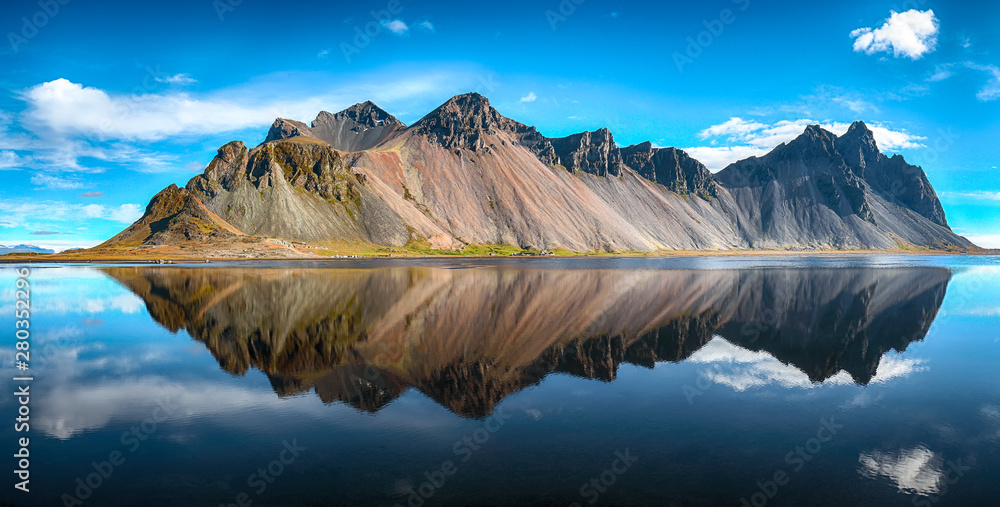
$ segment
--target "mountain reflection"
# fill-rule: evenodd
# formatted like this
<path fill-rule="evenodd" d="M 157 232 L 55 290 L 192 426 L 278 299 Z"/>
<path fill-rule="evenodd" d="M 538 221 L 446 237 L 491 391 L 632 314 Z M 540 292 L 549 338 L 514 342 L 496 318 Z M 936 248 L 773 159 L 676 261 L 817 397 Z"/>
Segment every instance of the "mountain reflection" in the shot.
<path fill-rule="evenodd" d="M 368 269 L 196 268 L 104 268 L 105 272 L 142 298 L 155 321 L 174 332 L 183 329 L 207 346 L 224 370 L 239 375 L 254 367 L 265 373 L 280 397 L 314 389 L 324 402 L 344 401 L 361 410 L 377 411 L 412 386 L 461 416 L 479 417 L 489 414 L 505 396 L 539 382 L 552 371 L 611 382 L 621 362 L 651 367 L 657 362 L 685 360 L 717 336 L 741 348 L 763 352 L 804 372 L 815 383 L 844 371 L 859 385 L 872 381 L 884 353 L 901 350 L 925 336 L 943 300 L 952 273 L 944 268 L 685 270 L 575 269 L 526 269 L 493 265 L 461 269 L 438 267 L 389 267 Z"/>

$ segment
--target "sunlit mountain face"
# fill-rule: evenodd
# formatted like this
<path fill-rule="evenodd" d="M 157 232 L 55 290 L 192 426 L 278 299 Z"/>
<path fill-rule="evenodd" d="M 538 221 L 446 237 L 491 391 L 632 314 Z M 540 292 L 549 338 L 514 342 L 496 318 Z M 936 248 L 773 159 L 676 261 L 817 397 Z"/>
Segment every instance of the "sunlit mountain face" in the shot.
<path fill-rule="evenodd" d="M 588 505 L 596 492 L 598 505 L 739 504 L 766 497 L 776 505 L 976 505 L 1000 483 L 990 463 L 1000 458 L 1000 386 L 995 382 L 1000 276 L 992 258 L 819 256 L 787 258 L 441 260 L 240 265 L 33 267 L 35 383 L 32 410 L 32 454 L 47 470 L 37 480 L 36 505 L 61 504 L 93 470 L 117 450 L 126 460 L 86 500 L 94 505 L 230 505 L 243 492 L 257 505 L 323 505 L 333 498 L 343 505 L 409 505 L 415 493 L 428 505 Z M 286 448 L 305 448 L 262 490 L 252 475 L 281 456 Z M 623 458 L 631 464 L 607 486 L 600 475 Z M 444 466 L 453 472 L 441 486 L 425 486 Z M 779 471 L 789 480 L 774 491 L 770 485 Z M 5 270 L 1 282 L 13 288 L 14 272 Z"/>

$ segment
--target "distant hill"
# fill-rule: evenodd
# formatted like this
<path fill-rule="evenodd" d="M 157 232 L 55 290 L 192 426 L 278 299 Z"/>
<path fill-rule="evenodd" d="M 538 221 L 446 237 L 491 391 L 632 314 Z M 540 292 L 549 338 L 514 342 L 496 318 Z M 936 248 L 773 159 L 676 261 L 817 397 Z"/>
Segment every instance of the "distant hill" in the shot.
<path fill-rule="evenodd" d="M 409 127 L 369 101 L 335 114 L 321 112 L 311 125 L 281 118 L 274 122 L 264 142 L 251 150 L 237 140 L 222 147 L 207 169 L 182 188 L 173 186 L 157 194 L 140 220 L 100 247 L 221 243 L 241 236 L 311 243 L 331 241 L 398 247 L 418 245 L 457 250 L 471 244 L 499 244 L 527 248 L 584 252 L 774 249 L 917 249 L 974 250 L 978 247 L 950 230 L 939 200 L 921 168 L 906 163 L 902 156 L 885 157 L 878 149 L 870 129 L 858 121 L 841 137 L 810 125 L 801 136 L 762 157 L 740 161 L 715 174 L 680 149 L 654 147 L 648 142 L 620 149 L 607 128 L 554 139 L 500 114 L 485 97 L 474 93 L 454 97 Z"/>
<path fill-rule="evenodd" d="M 0 255 L 4 255 L 12 253 L 31 253 L 48 254 L 55 253 L 54 250 L 42 248 L 34 245 L 19 244 L 14 246 L 8 246 L 0 245 Z"/>

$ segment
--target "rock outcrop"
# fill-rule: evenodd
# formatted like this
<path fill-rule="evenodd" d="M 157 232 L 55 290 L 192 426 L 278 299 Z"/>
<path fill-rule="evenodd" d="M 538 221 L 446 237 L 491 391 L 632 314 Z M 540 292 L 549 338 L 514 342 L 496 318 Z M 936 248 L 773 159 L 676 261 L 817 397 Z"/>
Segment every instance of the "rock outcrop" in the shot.
<path fill-rule="evenodd" d="M 646 142 L 620 149 L 623 163 L 648 180 L 658 183 L 678 194 L 693 194 L 705 198 L 718 196 L 717 184 L 711 173 L 705 166 L 682 150 L 674 148 L 654 148 L 650 142 Z"/>
<path fill-rule="evenodd" d="M 580 171 L 604 177 L 617 177 L 621 175 L 623 168 L 622 156 L 615 143 L 611 133 L 606 127 L 593 132 L 585 132 L 561 138 L 549 139 L 562 166 L 572 173 Z"/>
<path fill-rule="evenodd" d="M 299 136 L 308 136 L 324 141 L 339 151 L 354 152 L 367 150 L 375 147 L 398 134 L 406 128 L 405 124 L 370 101 L 352 106 L 335 114 L 325 111 L 321 111 L 311 125 L 296 121 L 279 118 L 272 124 L 264 143 Z"/>
<path fill-rule="evenodd" d="M 186 189 L 171 185 L 151 199 L 144 213 L 137 221 L 120 233 L 98 247 L 112 245 L 119 246 L 164 245 L 191 241 L 208 242 L 231 240 L 244 234 L 206 208 L 198 197 Z"/>

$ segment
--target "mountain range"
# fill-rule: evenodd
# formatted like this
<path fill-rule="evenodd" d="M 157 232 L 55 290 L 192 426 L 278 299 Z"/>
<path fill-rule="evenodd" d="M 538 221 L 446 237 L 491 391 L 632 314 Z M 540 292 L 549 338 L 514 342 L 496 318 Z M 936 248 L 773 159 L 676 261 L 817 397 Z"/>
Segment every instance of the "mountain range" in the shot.
<path fill-rule="evenodd" d="M 280 118 L 273 123 L 264 142 L 251 149 L 238 140 L 222 146 L 203 172 L 182 188 L 172 185 L 154 196 L 140 219 L 97 249 L 116 249 L 164 245 L 187 245 L 209 250 L 214 246 L 262 243 L 307 255 L 294 246 L 345 244 L 377 247 L 458 250 L 474 245 L 507 245 L 524 249 L 583 252 L 785 249 L 789 250 L 910 248 L 969 251 L 977 247 L 950 229 L 940 203 L 923 170 L 897 155 L 890 157 L 880 153 L 871 130 L 860 121 L 839 137 L 817 126 L 807 127 L 802 135 L 763 156 L 739 161 L 715 174 L 680 149 L 655 147 L 649 142 L 620 148 L 607 128 L 554 139 L 500 114 L 483 95 L 457 95 L 409 127 L 370 101 L 334 114 L 322 111 L 311 124 Z"/>
<path fill-rule="evenodd" d="M 20 244 L 11 246 L 0 245 L 0 255 L 4 255 L 14 253 L 26 253 L 49 254 L 55 253 L 54 250 L 44 248 L 34 245 Z"/>

